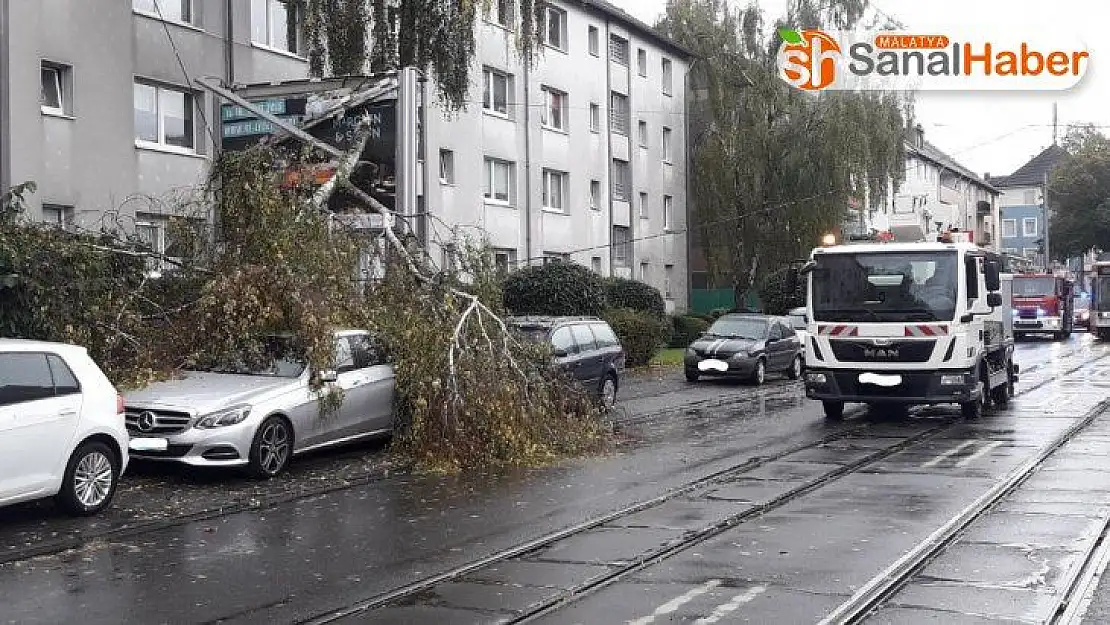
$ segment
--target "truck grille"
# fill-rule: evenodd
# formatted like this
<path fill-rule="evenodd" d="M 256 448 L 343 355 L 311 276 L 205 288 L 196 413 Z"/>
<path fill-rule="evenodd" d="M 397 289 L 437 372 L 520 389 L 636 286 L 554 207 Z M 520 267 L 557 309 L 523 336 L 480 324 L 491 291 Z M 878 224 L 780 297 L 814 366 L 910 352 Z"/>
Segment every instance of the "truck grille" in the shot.
<path fill-rule="evenodd" d="M 170 435 L 185 431 L 193 418 L 189 413 L 159 410 L 150 410 L 132 407 L 125 407 L 125 414 L 126 427 L 129 433 L 135 435 Z M 143 417 L 147 412 L 151 416 L 144 420 Z M 151 424 L 144 429 L 141 425 Z"/>
<path fill-rule="evenodd" d="M 833 355 L 840 362 L 878 362 L 919 363 L 928 361 L 934 350 L 936 340 L 907 340 L 901 341 L 895 340 L 889 345 L 878 346 L 870 341 L 848 340 L 831 340 Z"/>

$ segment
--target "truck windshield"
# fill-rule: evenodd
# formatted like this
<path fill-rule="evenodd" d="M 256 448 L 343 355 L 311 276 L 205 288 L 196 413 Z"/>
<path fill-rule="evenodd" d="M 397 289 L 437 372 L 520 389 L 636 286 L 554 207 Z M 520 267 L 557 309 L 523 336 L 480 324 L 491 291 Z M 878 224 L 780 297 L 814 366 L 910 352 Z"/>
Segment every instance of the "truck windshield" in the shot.
<path fill-rule="evenodd" d="M 1028 296 L 1033 297 L 1051 295 L 1055 294 L 1055 279 L 1047 277 L 1015 277 L 1013 281 L 1013 296 Z"/>
<path fill-rule="evenodd" d="M 956 251 L 930 252 L 867 252 L 818 255 L 812 276 L 812 304 L 815 321 L 951 321 L 955 316 L 959 270 Z"/>

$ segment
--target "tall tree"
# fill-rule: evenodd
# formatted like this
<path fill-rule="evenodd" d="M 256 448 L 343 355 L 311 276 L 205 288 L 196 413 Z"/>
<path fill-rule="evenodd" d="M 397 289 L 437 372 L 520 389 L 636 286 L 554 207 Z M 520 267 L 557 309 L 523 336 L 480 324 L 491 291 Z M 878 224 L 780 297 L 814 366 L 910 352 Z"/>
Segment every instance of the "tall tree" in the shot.
<path fill-rule="evenodd" d="M 1070 129 L 1062 145 L 1070 153 L 1054 169 L 1049 180 L 1048 196 L 1052 217 L 1049 223 L 1050 253 L 1060 261 L 1081 255 L 1091 250 L 1110 250 L 1110 140 L 1093 127 L 1085 126 Z"/>
<path fill-rule="evenodd" d="M 688 78 L 692 92 L 690 138 L 692 149 L 692 202 L 710 274 L 715 281 L 731 280 L 738 298 L 780 265 L 807 253 L 823 234 L 842 223 L 852 197 L 877 207 L 904 175 L 903 139 L 908 100 L 899 93 L 831 92 L 814 95 L 790 87 L 778 75 L 776 59 L 781 40 L 777 29 L 765 29 L 763 14 L 754 4 L 741 11 L 732 10 L 726 0 L 669 0 L 665 14 L 656 28 L 697 54 Z M 867 0 L 790 0 L 787 14 L 775 25 L 797 29 L 822 28 L 851 29 L 866 15 Z"/>
<path fill-rule="evenodd" d="M 529 64 L 533 59 L 542 18 L 542 2 L 535 0 L 289 0 L 304 18 L 304 33 L 309 49 L 310 71 L 313 76 L 357 74 L 366 71 L 378 72 L 413 66 L 430 71 L 438 88 L 441 101 L 450 109 L 460 109 L 466 102 L 470 83 L 469 72 L 475 49 L 475 25 L 482 13 L 499 7 L 513 16 L 518 51 Z"/>

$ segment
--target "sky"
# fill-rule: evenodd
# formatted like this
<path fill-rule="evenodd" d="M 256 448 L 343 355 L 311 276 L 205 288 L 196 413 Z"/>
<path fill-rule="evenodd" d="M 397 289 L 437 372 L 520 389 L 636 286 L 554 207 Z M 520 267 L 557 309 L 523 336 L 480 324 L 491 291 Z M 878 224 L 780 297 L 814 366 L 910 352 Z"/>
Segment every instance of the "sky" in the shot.
<path fill-rule="evenodd" d="M 922 34 L 943 34 L 946 28 L 981 31 L 988 40 L 992 33 L 1038 38 L 1055 33 L 1067 38 L 1062 44 L 1080 41 L 1091 54 L 1088 72 L 1079 84 L 1066 92 L 918 92 L 915 99 L 915 117 L 925 130 L 925 138 L 981 176 L 988 172 L 993 176 L 1008 175 L 1052 143 L 1053 102 L 1057 103 L 1058 136 L 1062 138 L 1068 124 L 1089 123 L 1107 127 L 1102 130 L 1110 133 L 1110 65 L 1103 67 L 1103 57 L 1110 64 L 1110 42 L 1104 31 L 1110 20 L 1110 3 L 1105 0 L 1058 0 L 1051 2 L 1028 0 L 875 0 L 870 6 L 904 24 L 907 32 Z M 666 0 L 609 0 L 649 24 L 654 24 L 665 8 Z M 784 14 L 787 0 L 757 0 L 769 23 Z M 747 6 L 748 0 L 728 0 L 736 7 Z"/>

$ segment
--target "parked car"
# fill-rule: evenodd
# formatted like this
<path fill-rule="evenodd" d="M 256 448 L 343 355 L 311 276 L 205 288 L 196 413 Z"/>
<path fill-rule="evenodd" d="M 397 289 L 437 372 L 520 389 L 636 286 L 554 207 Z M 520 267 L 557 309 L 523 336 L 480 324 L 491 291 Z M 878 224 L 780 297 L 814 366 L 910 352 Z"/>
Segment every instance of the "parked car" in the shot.
<path fill-rule="evenodd" d="M 268 344 L 273 365 L 262 367 L 220 365 L 186 372 L 184 378 L 156 383 L 126 397 L 126 421 L 134 458 L 175 462 L 193 466 L 244 467 L 256 478 L 271 478 L 284 471 L 293 456 L 334 445 L 392 433 L 395 374 L 382 349 L 368 332 L 360 330 L 336 331 L 336 357 L 333 370 L 312 371 L 304 359 L 288 351 L 288 340 L 275 336 Z M 338 386 L 343 392 L 343 401 L 337 413 L 321 415 L 316 392 L 309 387 L 314 375 L 326 384 Z"/>
<path fill-rule="evenodd" d="M 569 374 L 589 392 L 594 393 L 603 408 L 609 409 L 614 406 L 626 360 L 626 354 L 617 336 L 608 323 L 598 317 L 583 317 L 533 316 L 529 317 L 511 317 L 507 321 L 530 340 L 547 343 L 552 347 L 555 365 Z"/>
<path fill-rule="evenodd" d="M 1080 293 L 1073 298 L 1074 321 L 1074 330 L 1086 330 L 1089 328 L 1090 316 L 1090 307 L 1091 301 L 1089 296 L 1085 293 Z"/>
<path fill-rule="evenodd" d="M 688 381 L 695 382 L 702 376 L 746 378 L 757 385 L 764 383 L 767 372 L 784 373 L 792 380 L 800 377 L 803 365 L 802 344 L 788 319 L 758 314 L 726 314 L 715 321 L 706 332 L 688 347 L 684 356 L 685 375 Z"/>
<path fill-rule="evenodd" d="M 804 354 L 804 346 L 808 338 L 807 321 L 808 323 L 807 310 L 804 306 L 789 310 L 787 314 L 787 319 L 799 338 L 802 344 Z"/>
<path fill-rule="evenodd" d="M 0 506 L 54 496 L 58 506 L 75 515 L 84 516 L 96 514 L 108 506 L 114 497 L 119 479 L 128 466 L 127 433 L 124 425 L 122 397 L 83 347 L 68 344 L 14 339 L 0 339 Z"/>

